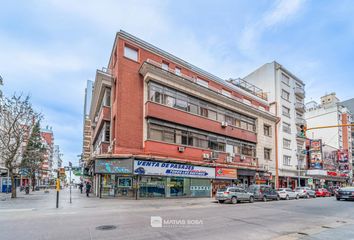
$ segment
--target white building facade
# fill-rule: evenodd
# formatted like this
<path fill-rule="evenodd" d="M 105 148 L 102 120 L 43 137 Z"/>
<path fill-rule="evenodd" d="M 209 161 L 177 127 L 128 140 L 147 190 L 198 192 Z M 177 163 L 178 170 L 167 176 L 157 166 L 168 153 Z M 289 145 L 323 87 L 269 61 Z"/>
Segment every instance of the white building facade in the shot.
<path fill-rule="evenodd" d="M 319 104 L 313 101 L 306 104 L 306 111 L 305 116 L 308 128 L 324 126 L 338 125 L 345 124 L 349 124 L 353 121 L 351 112 L 344 106 L 340 103 L 334 92 L 321 97 L 321 103 Z M 333 147 L 339 151 L 338 158 L 338 171 L 342 174 L 348 174 L 348 178 L 352 178 L 352 136 L 351 127 L 336 127 L 332 128 L 315 129 L 307 131 L 307 137 L 314 139 L 321 139 L 323 145 L 327 145 Z M 347 156 L 347 160 L 341 160 L 340 157 L 342 153 Z"/>
<path fill-rule="evenodd" d="M 300 184 L 302 186 L 306 185 L 305 173 L 306 163 L 306 159 L 303 151 L 305 148 L 305 139 L 298 137 L 300 126 L 306 124 L 304 117 L 305 107 L 304 103 L 305 93 L 304 89 L 305 85 L 301 80 L 277 62 L 273 62 L 265 64 L 248 75 L 243 79 L 263 89 L 268 95 L 268 100 L 272 106 L 271 110 L 279 119 L 277 126 L 277 145 L 278 150 L 277 154 L 278 160 L 279 187 L 296 187 Z"/>

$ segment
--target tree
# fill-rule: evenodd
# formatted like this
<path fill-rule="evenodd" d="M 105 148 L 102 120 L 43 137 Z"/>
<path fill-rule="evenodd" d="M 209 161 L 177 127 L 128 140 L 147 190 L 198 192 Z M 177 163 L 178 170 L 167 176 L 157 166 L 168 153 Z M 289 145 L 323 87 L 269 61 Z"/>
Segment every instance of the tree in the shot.
<path fill-rule="evenodd" d="M 40 115 L 35 112 L 32 107 L 30 102 L 30 98 L 14 94 L 11 98 L 3 97 L 0 102 L 0 119 L 1 123 L 0 132 L 0 153 L 5 166 L 8 169 L 11 180 L 12 189 L 11 190 L 12 194 L 11 197 L 16 199 L 16 194 L 15 177 L 21 163 L 20 159 L 21 155 L 21 152 L 24 141 L 35 123 L 35 119 L 38 119 Z"/>
<path fill-rule="evenodd" d="M 24 170 L 26 170 L 28 177 L 31 179 L 32 187 L 33 192 L 36 184 L 36 174 L 40 170 L 42 163 L 44 160 L 46 152 L 46 148 L 42 142 L 42 139 L 40 131 L 40 121 L 38 120 L 33 127 L 29 138 L 24 152 L 23 153 L 22 161 L 21 166 Z"/>

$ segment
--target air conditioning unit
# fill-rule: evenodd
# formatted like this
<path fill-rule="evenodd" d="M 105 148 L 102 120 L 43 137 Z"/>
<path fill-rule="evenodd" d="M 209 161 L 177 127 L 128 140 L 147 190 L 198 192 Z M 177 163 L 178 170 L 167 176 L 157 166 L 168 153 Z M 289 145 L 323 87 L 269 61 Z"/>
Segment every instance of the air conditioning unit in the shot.
<path fill-rule="evenodd" d="M 203 153 L 203 159 L 209 159 L 210 157 L 211 156 L 207 153 Z"/>
<path fill-rule="evenodd" d="M 224 128 L 228 126 L 228 122 L 224 121 L 222 123 L 221 121 L 221 126 Z"/>
<path fill-rule="evenodd" d="M 233 162 L 233 157 L 229 156 L 226 157 L 226 162 L 229 163 Z"/>
<path fill-rule="evenodd" d="M 184 152 L 185 151 L 185 147 L 181 146 L 179 146 L 178 149 L 179 152 Z"/>
<path fill-rule="evenodd" d="M 242 156 L 244 155 L 240 156 L 240 160 L 242 161 L 246 160 L 246 156 Z"/>

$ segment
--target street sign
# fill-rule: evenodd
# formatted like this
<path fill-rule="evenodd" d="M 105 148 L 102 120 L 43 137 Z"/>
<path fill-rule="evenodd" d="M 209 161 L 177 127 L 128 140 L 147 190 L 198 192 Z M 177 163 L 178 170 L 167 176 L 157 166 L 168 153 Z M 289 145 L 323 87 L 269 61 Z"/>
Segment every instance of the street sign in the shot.
<path fill-rule="evenodd" d="M 314 179 L 310 178 L 306 181 L 308 181 L 308 185 L 313 185 L 313 180 Z"/>

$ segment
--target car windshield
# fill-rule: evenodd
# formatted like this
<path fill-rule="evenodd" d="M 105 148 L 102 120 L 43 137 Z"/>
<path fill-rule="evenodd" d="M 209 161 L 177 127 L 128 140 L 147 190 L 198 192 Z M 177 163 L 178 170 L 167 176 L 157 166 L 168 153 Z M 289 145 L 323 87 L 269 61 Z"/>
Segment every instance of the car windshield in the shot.
<path fill-rule="evenodd" d="M 282 188 L 280 188 L 276 191 L 285 191 L 287 189 Z"/>
<path fill-rule="evenodd" d="M 224 187 L 225 188 L 220 188 L 216 191 L 220 192 L 224 192 L 228 189 Z"/>
<path fill-rule="evenodd" d="M 294 189 L 297 191 L 303 190 L 304 189 L 299 187 Z"/>

